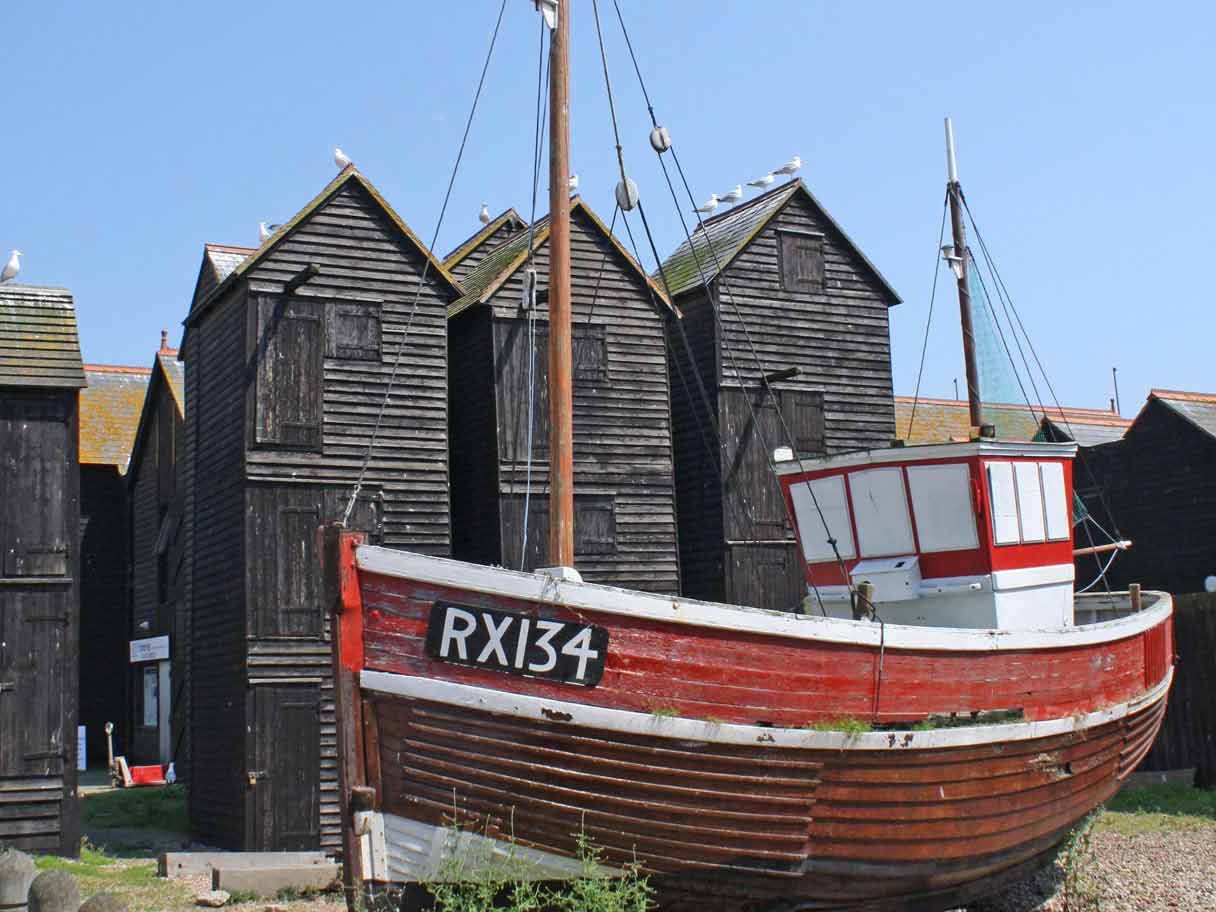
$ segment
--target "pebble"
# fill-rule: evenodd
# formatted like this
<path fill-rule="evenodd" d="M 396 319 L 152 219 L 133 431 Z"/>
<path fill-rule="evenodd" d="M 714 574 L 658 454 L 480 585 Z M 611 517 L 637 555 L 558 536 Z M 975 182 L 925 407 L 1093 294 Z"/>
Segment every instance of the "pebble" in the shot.
<path fill-rule="evenodd" d="M 196 905 L 205 907 L 216 908 L 224 906 L 230 898 L 230 894 L 226 891 L 222 890 L 211 890 L 200 893 L 196 898 Z"/>

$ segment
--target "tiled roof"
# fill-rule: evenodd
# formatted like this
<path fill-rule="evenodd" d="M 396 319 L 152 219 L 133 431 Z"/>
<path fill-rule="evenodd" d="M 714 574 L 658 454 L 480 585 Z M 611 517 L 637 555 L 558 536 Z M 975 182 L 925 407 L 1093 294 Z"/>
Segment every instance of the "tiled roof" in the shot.
<path fill-rule="evenodd" d="M 1159 389 L 1153 389 L 1150 393 L 1150 399 L 1158 399 L 1186 419 L 1210 435 L 1216 438 L 1216 394 L 1209 394 Z"/>
<path fill-rule="evenodd" d="M 663 263 L 661 273 L 673 298 L 711 281 L 757 237 L 771 219 L 797 194 L 802 194 L 884 290 L 893 304 L 901 299 L 881 274 L 809 191 L 801 179 L 795 179 L 714 217 L 704 220 L 704 230 L 699 226 L 692 236 L 692 244 L 686 239 Z"/>
<path fill-rule="evenodd" d="M 1071 440 L 1082 446 L 1095 446 L 1121 439 L 1132 422 L 1128 419 L 1123 419 L 1112 414 L 1108 420 L 1095 419 L 1073 415 L 1068 418 L 1067 422 L 1059 418 L 1050 418 L 1046 419 L 1051 426 L 1053 434 L 1051 439 L 1060 440 Z"/>
<path fill-rule="evenodd" d="M 444 257 L 443 263 L 444 267 L 450 270 L 489 239 L 505 224 L 510 222 L 520 227 L 527 227 L 525 223 L 514 208 L 509 208 L 485 225 Z"/>
<path fill-rule="evenodd" d="M 913 397 L 895 396 L 896 436 L 911 444 L 966 439 L 970 432 L 969 408 L 967 401 L 922 398 L 915 404 L 915 419 L 909 435 L 909 425 L 913 417 Z M 1088 436 L 1103 436 L 1103 443 L 1112 434 L 1119 437 L 1132 422 L 1108 411 L 1091 409 L 1047 407 L 1047 417 L 1064 432 L 1071 428 L 1081 445 L 1093 445 L 1079 438 Z M 984 418 L 995 426 L 997 439 L 1016 441 L 1030 441 L 1039 432 L 1043 411 L 1032 410 L 1025 405 L 984 403 Z"/>
<path fill-rule="evenodd" d="M 214 271 L 217 284 L 225 280 L 246 259 L 255 252 L 256 248 L 215 244 L 205 244 L 205 255 L 210 262 Z"/>
<path fill-rule="evenodd" d="M 449 305 L 448 314 L 454 316 L 471 306 L 485 302 L 526 260 L 530 233 L 534 249 L 545 245 L 549 236 L 549 218 L 547 215 L 535 221 L 532 232 L 521 230 L 495 248 L 467 275 L 461 281 L 465 294 Z M 637 273 L 641 279 L 649 284 L 657 299 L 664 305 L 677 312 L 659 285 L 621 245 L 607 227 L 579 196 L 571 199 L 571 215 L 581 211 L 610 242 Z"/>
<path fill-rule="evenodd" d="M 0 385 L 48 388 L 80 388 L 86 384 L 82 363 L 73 298 L 67 289 L 7 284 L 0 287 Z"/>
<path fill-rule="evenodd" d="M 147 368 L 109 365 L 86 365 L 84 369 L 89 386 L 80 395 L 80 424 L 79 459 L 81 464 L 113 465 L 125 472 L 136 432 L 151 370 Z"/>

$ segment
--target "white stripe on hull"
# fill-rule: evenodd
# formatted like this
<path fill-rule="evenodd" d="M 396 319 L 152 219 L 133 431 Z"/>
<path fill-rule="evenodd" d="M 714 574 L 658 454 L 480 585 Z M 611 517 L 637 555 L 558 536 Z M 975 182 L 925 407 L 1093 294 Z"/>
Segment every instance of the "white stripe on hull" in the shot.
<path fill-rule="evenodd" d="M 576 727 L 713 743 L 812 749 L 858 750 L 924 749 L 947 748 L 1027 740 L 1092 728 L 1124 717 L 1164 697 L 1173 678 L 1172 666 L 1162 681 L 1136 699 L 1093 712 L 1058 719 L 942 729 L 852 733 L 764 727 L 730 723 L 716 723 L 687 718 L 663 716 L 550 699 L 441 680 L 364 669 L 360 674 L 361 687 L 378 692 L 498 714 L 545 721 L 561 721 Z"/>

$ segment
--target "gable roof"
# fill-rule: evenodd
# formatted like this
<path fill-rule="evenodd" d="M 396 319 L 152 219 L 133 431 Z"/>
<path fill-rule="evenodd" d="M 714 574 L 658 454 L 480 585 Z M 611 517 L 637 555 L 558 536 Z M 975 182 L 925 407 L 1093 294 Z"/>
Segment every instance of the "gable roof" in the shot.
<path fill-rule="evenodd" d="M 83 367 L 89 386 L 80 393 L 79 418 L 79 460 L 82 465 L 112 465 L 125 473 L 128 462 L 151 372 L 148 368 L 114 365 L 89 364 Z"/>
<path fill-rule="evenodd" d="M 969 405 L 966 400 L 949 400 L 922 397 L 917 401 L 911 396 L 894 396 L 896 436 L 910 443 L 942 442 L 957 439 L 967 439 L 970 433 Z M 1082 437 L 1114 434 L 1120 437 L 1132 422 L 1106 410 L 1063 407 L 1059 409 L 1046 407 L 1047 418 L 1065 434 L 1070 426 L 1077 442 L 1087 446 L 1093 444 L 1082 441 Z M 998 439 L 1017 441 L 1031 441 L 1039 433 L 1043 410 L 1033 410 L 1024 404 L 987 403 L 983 404 L 986 420 L 995 425 Z M 908 433 L 915 401 L 915 421 Z"/>
<path fill-rule="evenodd" d="M 156 392 L 163 386 L 168 390 L 179 418 L 184 416 L 184 388 L 183 365 L 176 358 L 177 350 L 162 348 L 157 352 L 146 384 L 138 416 L 138 425 L 128 450 L 127 474 L 129 483 L 133 484 L 138 468 L 144 438 L 154 417 L 155 399 Z"/>
<path fill-rule="evenodd" d="M 0 386 L 76 389 L 86 386 L 73 299 L 68 289 L 25 285 L 4 284 L 0 288 Z"/>
<path fill-rule="evenodd" d="M 451 270 L 472 253 L 479 248 L 506 224 L 512 224 L 518 228 L 526 227 L 527 223 L 521 218 L 514 208 L 509 208 L 482 227 L 444 257 L 443 264 L 446 269 Z"/>
<path fill-rule="evenodd" d="M 212 288 L 200 300 L 196 300 L 184 324 L 189 328 L 194 325 L 198 319 L 229 286 L 253 268 L 302 223 L 350 183 L 359 185 L 382 210 L 392 223 L 430 263 L 430 272 L 446 285 L 455 297 L 464 293 L 462 287 L 392 208 L 379 192 L 354 166 L 350 165 L 345 168 L 312 200 L 278 230 L 237 264 Z M 243 248 L 226 248 L 240 252 Z M 207 245 L 218 249 L 222 245 Z"/>
<path fill-rule="evenodd" d="M 1160 389 L 1151 389 L 1145 408 L 1154 400 L 1159 401 L 1192 424 L 1212 437 L 1216 437 L 1216 394 L 1212 394 Z"/>
<path fill-rule="evenodd" d="M 890 307 L 902 300 L 878 270 L 811 193 L 799 177 L 725 212 L 704 220 L 704 229 L 699 225 L 692 235 L 692 245 L 687 238 L 662 264 L 661 273 L 673 298 L 699 287 L 711 281 L 751 244 L 773 218 L 797 195 L 801 195 L 840 238 L 888 297 Z"/>
<path fill-rule="evenodd" d="M 1130 419 L 1124 419 L 1112 413 L 1107 420 L 1089 418 L 1084 416 L 1071 415 L 1065 420 L 1059 416 L 1043 418 L 1041 424 L 1045 439 L 1059 441 L 1071 441 L 1085 447 L 1095 446 L 1121 439 L 1132 423 Z"/>
<path fill-rule="evenodd" d="M 462 281 L 465 293 L 448 307 L 448 316 L 452 317 L 475 305 L 487 302 L 527 260 L 529 233 L 533 239 L 533 248 L 538 249 L 548 241 L 550 230 L 549 215 L 535 221 L 531 231 L 521 231 L 492 250 Z M 579 196 L 571 200 L 571 215 L 581 211 L 651 289 L 659 301 L 678 316 L 679 312 L 659 285 L 620 243 L 603 222 Z"/>

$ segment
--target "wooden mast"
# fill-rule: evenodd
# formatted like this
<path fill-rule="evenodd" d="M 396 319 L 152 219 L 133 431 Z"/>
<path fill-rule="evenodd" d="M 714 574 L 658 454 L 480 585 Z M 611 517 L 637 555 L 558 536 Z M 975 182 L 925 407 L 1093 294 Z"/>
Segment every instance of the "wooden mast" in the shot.
<path fill-rule="evenodd" d="M 966 246 L 962 210 L 961 187 L 957 175 L 954 142 L 951 120 L 947 117 L 945 122 L 948 174 L 948 190 L 954 250 L 950 263 L 955 273 L 957 281 L 968 396 L 970 426 L 977 429 L 983 427 L 983 419 L 980 388 L 975 351 L 975 342 L 968 277 Z"/>
<path fill-rule="evenodd" d="M 550 475 L 549 484 L 549 560 L 553 567 L 573 567 L 573 460 L 570 241 L 569 148 L 569 0 L 559 0 L 557 7 L 557 25 L 551 32 L 550 73 L 550 146 L 549 327 Z"/>

